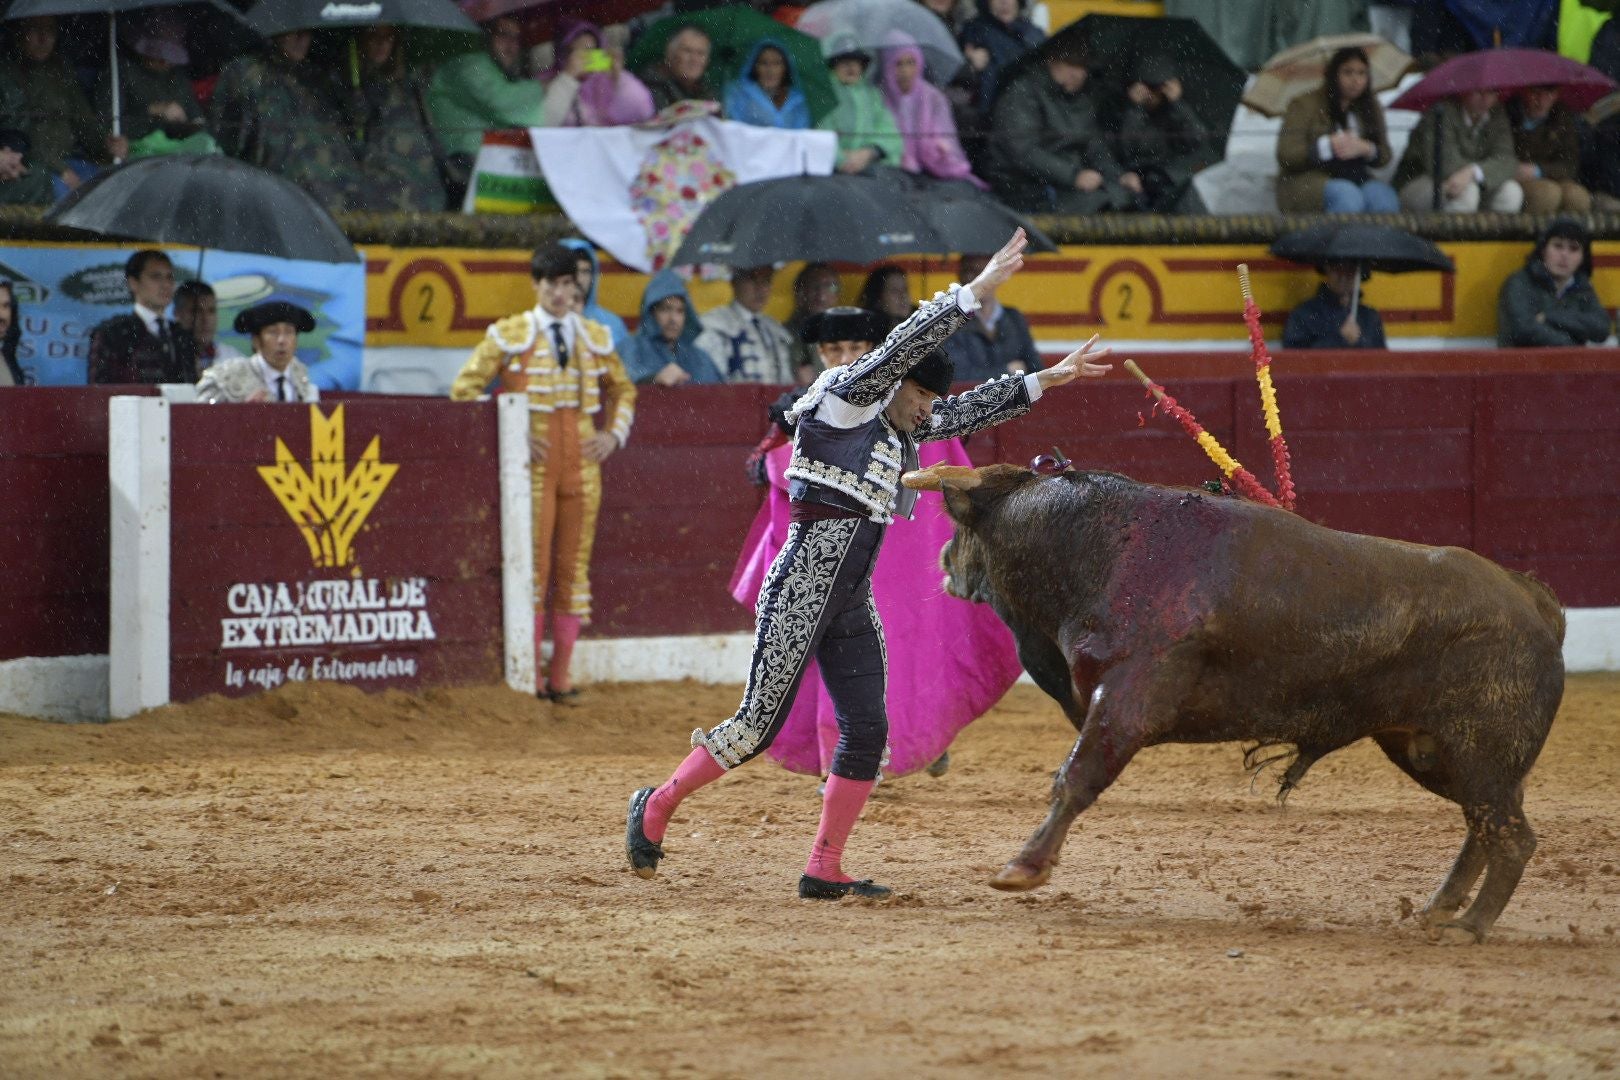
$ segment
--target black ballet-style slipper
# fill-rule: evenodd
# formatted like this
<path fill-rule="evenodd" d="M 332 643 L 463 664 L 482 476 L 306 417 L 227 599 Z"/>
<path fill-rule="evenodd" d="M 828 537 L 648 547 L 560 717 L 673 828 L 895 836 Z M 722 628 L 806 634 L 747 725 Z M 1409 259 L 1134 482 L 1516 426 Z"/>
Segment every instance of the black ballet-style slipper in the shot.
<path fill-rule="evenodd" d="M 848 896 L 870 899 L 885 899 L 892 895 L 893 889 L 876 884 L 870 879 L 847 882 L 834 882 L 806 875 L 801 876 L 798 886 L 798 896 L 803 899 L 836 900 Z"/>
<path fill-rule="evenodd" d="M 548 682 L 538 696 L 554 703 L 563 704 L 576 704 L 581 695 L 580 689 L 576 687 L 566 691 L 561 691 L 553 689 Z"/>
<path fill-rule="evenodd" d="M 626 851 L 631 868 L 640 878 L 649 879 L 655 876 L 659 861 L 665 856 L 661 844 L 653 842 L 646 837 L 643 826 L 648 801 L 656 788 L 645 787 L 635 791 L 630 797 L 627 816 Z"/>

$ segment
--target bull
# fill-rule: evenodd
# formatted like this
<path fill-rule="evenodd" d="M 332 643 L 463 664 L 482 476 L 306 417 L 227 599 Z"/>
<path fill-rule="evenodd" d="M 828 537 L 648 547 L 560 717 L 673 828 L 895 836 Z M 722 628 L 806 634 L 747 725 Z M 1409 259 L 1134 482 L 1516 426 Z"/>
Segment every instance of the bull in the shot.
<path fill-rule="evenodd" d="M 1451 944 L 1481 942 L 1507 904 L 1537 843 L 1522 808 L 1523 784 L 1545 740 L 1563 692 L 1563 611 L 1549 588 L 1464 549 L 1434 547 L 1332 530 L 1278 509 L 1206 492 L 1145 484 L 1112 473 L 1080 471 L 1046 475 L 1008 464 L 973 468 L 939 465 L 904 476 L 908 488 L 941 491 L 957 531 L 940 555 L 950 595 L 991 604 L 1015 635 L 1021 661 L 1036 684 L 1060 704 L 1079 737 L 1055 780 L 1049 812 L 1025 846 L 989 883 L 1000 890 L 1029 890 L 1047 883 L 1070 826 L 1144 746 L 1253 740 L 1249 764 L 1261 747 L 1287 747 L 1279 797 L 1285 797 L 1322 756 L 1370 736 L 1396 765 L 1426 789 L 1460 806 L 1468 829 L 1456 862 L 1420 916 L 1431 940 Z M 1484 882 L 1465 912 L 1462 907 L 1483 872 Z"/>

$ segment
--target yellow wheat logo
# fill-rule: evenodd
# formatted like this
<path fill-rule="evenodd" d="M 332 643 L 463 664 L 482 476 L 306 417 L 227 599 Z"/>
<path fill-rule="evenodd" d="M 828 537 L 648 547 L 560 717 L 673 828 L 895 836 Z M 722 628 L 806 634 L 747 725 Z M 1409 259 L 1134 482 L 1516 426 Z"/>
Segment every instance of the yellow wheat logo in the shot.
<path fill-rule="evenodd" d="M 353 561 L 353 543 L 364 522 L 399 469 L 399 465 L 380 462 L 380 437 L 374 437 L 352 470 L 346 470 L 343 405 L 338 405 L 330 417 L 323 416 L 318 406 L 310 405 L 312 473 L 296 460 L 280 438 L 275 441 L 276 465 L 257 467 L 257 471 L 304 536 L 314 564 L 319 567 L 344 567 Z"/>

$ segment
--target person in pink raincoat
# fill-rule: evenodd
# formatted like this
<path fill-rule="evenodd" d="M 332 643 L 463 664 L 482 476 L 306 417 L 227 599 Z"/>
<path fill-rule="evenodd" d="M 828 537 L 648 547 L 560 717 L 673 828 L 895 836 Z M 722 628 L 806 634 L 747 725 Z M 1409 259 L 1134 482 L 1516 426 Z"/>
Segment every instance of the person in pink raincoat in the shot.
<path fill-rule="evenodd" d="M 988 184 L 973 174 L 970 163 L 960 141 L 949 101 L 943 92 L 926 80 L 924 72 L 924 53 L 911 37 L 896 30 L 888 35 L 883 55 L 883 89 L 885 101 L 893 114 L 904 142 L 904 152 L 900 165 L 905 171 L 950 180 L 962 180 L 988 191 Z"/>
<path fill-rule="evenodd" d="M 650 119 L 656 111 L 651 92 L 638 78 L 622 69 L 622 58 L 616 50 L 604 51 L 602 33 L 598 27 L 588 22 L 577 22 L 558 39 L 554 65 L 538 77 L 547 86 L 542 108 L 542 123 L 546 126 L 613 126 L 640 123 Z"/>
<path fill-rule="evenodd" d="M 912 520 L 895 519 L 880 550 L 872 580 L 873 596 L 889 639 L 904 644 L 888 655 L 889 756 L 884 772 L 893 777 L 928 768 L 931 775 L 942 776 L 949 763 L 948 749 L 956 734 L 1000 699 L 1022 673 L 1013 636 L 989 607 L 956 599 L 943 592 L 937 556 L 955 530 L 937 493 L 924 493 Z M 731 594 L 740 603 L 753 608 L 769 568 L 786 539 L 790 513 L 785 474 L 793 449 L 781 417 L 802 390 L 788 394 L 771 408 L 771 429 L 748 463 L 754 479 L 770 487 L 742 549 L 731 580 Z M 790 715 L 766 753 L 792 772 L 826 776 L 840 737 L 833 705 L 811 659 Z M 890 320 L 861 308 L 837 307 L 807 319 L 801 335 L 818 348 L 828 368 L 852 363 L 883 338 Z M 921 445 L 920 467 L 941 463 L 971 465 L 959 439 Z"/>

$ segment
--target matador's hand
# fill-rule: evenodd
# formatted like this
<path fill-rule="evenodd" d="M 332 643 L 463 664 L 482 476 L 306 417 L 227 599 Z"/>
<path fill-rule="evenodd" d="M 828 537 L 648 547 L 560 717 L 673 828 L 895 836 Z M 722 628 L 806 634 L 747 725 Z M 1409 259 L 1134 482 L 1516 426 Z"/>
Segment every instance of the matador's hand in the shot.
<path fill-rule="evenodd" d="M 1028 240 L 1024 231 L 1020 226 L 1006 245 L 992 257 L 974 280 L 966 286 L 976 299 L 980 299 L 986 295 L 993 292 L 1008 280 L 1023 264 L 1023 250 L 1027 247 Z"/>
<path fill-rule="evenodd" d="M 1112 365 L 1093 362 L 1111 356 L 1111 349 L 1106 347 L 1099 350 L 1095 348 L 1101 335 L 1093 335 L 1086 343 L 1053 366 L 1035 374 L 1043 389 L 1068 383 L 1078 377 L 1100 377 L 1112 369 Z"/>
<path fill-rule="evenodd" d="M 598 431 L 583 442 L 581 449 L 582 456 L 588 461 L 595 462 L 600 462 L 604 460 L 618 448 L 618 442 L 616 437 L 610 433 Z"/>

